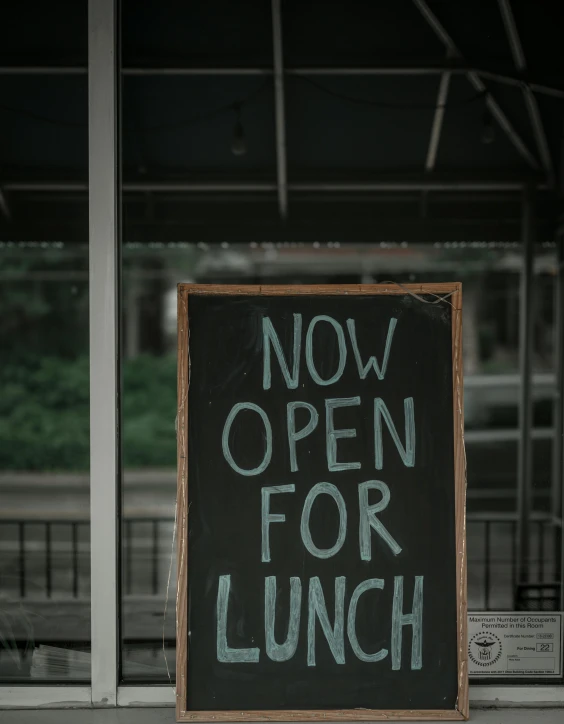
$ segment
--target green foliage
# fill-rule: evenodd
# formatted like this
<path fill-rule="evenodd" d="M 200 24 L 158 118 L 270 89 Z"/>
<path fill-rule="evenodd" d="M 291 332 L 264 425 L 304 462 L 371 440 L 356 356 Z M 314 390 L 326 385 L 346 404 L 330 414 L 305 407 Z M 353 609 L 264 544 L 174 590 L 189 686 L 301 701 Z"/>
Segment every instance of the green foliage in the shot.
<path fill-rule="evenodd" d="M 88 258 L 86 253 L 64 253 L 60 250 L 23 250 L 15 248 L 2 250 L 0 254 L 0 269 L 4 278 L 0 288 L 0 345 L 3 363 L 35 366 L 38 358 L 45 355 L 70 359 L 88 352 L 88 286 L 87 282 Z"/>
<path fill-rule="evenodd" d="M 176 440 L 175 427 L 176 405 L 176 355 L 170 355 L 159 357 L 143 355 L 124 363 L 124 394 L 122 400 L 124 466 L 136 468 L 145 467 L 165 467 L 174 468 L 176 464 Z"/>
<path fill-rule="evenodd" d="M 89 470 L 89 359 L 83 356 L 74 360 L 50 357 L 39 358 L 34 365 L 9 364 L 0 367 L 0 470 L 54 471 Z M 176 359 L 174 355 L 164 357 L 142 356 L 124 363 L 124 393 L 122 399 L 123 429 L 123 458 L 125 467 L 174 467 L 176 450 L 175 425 L 176 401 Z"/>
<path fill-rule="evenodd" d="M 32 470 L 43 471 L 87 469 L 89 464 L 89 375 L 87 358 L 80 358 L 74 361 L 51 358 L 41 358 L 35 367 L 20 365 L 7 365 L 2 368 L 0 377 L 0 470 Z"/>

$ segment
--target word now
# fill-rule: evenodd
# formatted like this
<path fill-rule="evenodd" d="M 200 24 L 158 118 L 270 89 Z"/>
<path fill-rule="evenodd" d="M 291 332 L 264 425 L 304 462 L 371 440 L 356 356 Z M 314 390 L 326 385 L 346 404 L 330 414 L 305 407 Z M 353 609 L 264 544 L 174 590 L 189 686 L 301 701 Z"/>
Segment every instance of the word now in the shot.
<path fill-rule="evenodd" d="M 309 324 L 306 336 L 305 355 L 307 368 L 313 381 L 320 386 L 327 386 L 336 383 L 342 376 L 347 360 L 347 346 L 344 332 L 341 324 L 328 315 L 320 315 L 313 318 Z M 298 388 L 302 337 L 302 315 L 294 313 L 294 317 L 292 370 L 285 357 L 279 338 L 269 317 L 263 317 L 262 323 L 263 339 L 263 389 L 270 389 L 272 382 L 271 359 L 271 346 L 276 355 L 286 384 L 289 389 Z M 318 372 L 313 355 L 313 337 L 316 326 L 321 322 L 329 324 L 335 332 L 339 355 L 336 372 L 329 378 L 324 380 Z M 355 322 L 352 318 L 347 320 L 347 328 L 360 379 L 365 379 L 372 367 L 380 381 L 384 379 L 388 363 L 394 331 L 397 323 L 397 318 L 390 318 L 381 367 L 375 356 L 371 356 L 365 364 L 362 359 L 357 340 Z"/>
<path fill-rule="evenodd" d="M 321 629 L 336 663 L 345 665 L 345 608 L 346 576 L 335 577 L 335 610 L 331 625 L 320 580 L 317 576 L 309 579 L 307 607 L 307 666 L 316 666 L 316 621 L 320 623 Z M 275 638 L 277 583 L 276 576 L 265 577 L 264 595 L 264 618 L 265 652 L 269 659 L 276 662 L 285 662 L 295 655 L 299 641 L 302 601 L 302 583 L 299 577 L 290 577 L 290 606 L 286 639 L 284 643 L 278 643 Z M 423 585 L 424 576 L 415 576 L 412 613 L 403 613 L 403 576 L 395 576 L 391 620 L 391 656 L 392 670 L 401 670 L 402 656 L 402 634 L 404 626 L 412 626 L 411 670 L 422 669 Z M 231 584 L 231 575 L 220 575 L 217 598 L 217 660 L 222 663 L 259 663 L 260 651 L 259 647 L 241 648 L 231 648 L 227 642 L 229 600 Z M 370 578 L 356 586 L 350 599 L 346 621 L 347 637 L 355 656 L 363 662 L 378 662 L 387 658 L 389 651 L 385 647 L 374 653 L 365 652 L 360 646 L 357 634 L 356 619 L 357 609 L 361 596 L 372 589 L 383 590 L 385 585 L 384 579 Z"/>
<path fill-rule="evenodd" d="M 234 405 L 226 418 L 222 435 L 222 451 L 225 459 L 234 471 L 243 476 L 258 476 L 266 470 L 272 458 L 273 444 L 272 426 L 265 410 L 257 404 L 249 402 L 239 402 Z M 413 397 L 404 398 L 405 434 L 405 446 L 401 441 L 389 411 L 382 398 L 378 397 L 373 399 L 373 420 L 375 468 L 379 470 L 383 468 L 383 420 L 386 425 L 405 467 L 415 467 L 415 446 L 416 442 Z M 264 439 L 266 444 L 262 460 L 255 468 L 243 468 L 235 461 L 229 442 L 232 427 L 239 414 L 245 411 L 251 411 L 259 415 L 264 427 Z M 325 400 L 325 432 L 327 468 L 331 472 L 360 469 L 362 464 L 358 461 L 341 462 L 337 459 L 338 455 L 337 444 L 339 439 L 356 438 L 356 428 L 339 429 L 335 427 L 334 413 L 340 408 L 358 406 L 362 403 L 360 396 L 343 398 L 331 398 Z M 291 472 L 299 471 L 297 456 L 297 442 L 310 436 L 318 426 L 319 413 L 312 404 L 302 401 L 287 402 L 286 422 Z M 296 429 L 296 412 L 299 408 L 309 412 L 309 421 L 300 429 Z"/>

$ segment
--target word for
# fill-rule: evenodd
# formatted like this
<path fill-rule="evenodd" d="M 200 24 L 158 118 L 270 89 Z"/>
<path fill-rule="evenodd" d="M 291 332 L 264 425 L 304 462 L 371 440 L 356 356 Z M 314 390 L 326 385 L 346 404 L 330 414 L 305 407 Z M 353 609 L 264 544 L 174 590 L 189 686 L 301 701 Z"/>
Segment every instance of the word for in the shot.
<path fill-rule="evenodd" d="M 307 664 L 310 668 L 316 665 L 316 624 L 317 620 L 336 664 L 345 664 L 345 617 L 347 637 L 355 656 L 362 661 L 375 663 L 385 660 L 389 652 L 385 647 L 373 653 L 365 652 L 360 645 L 357 634 L 356 619 L 357 609 L 361 596 L 372 589 L 383 590 L 386 582 L 379 578 L 368 579 L 356 586 L 350 599 L 347 616 L 345 610 L 346 576 L 334 578 L 335 608 L 333 620 L 331 625 L 320 580 L 317 576 L 309 579 L 307 606 Z M 291 659 L 295 654 L 298 647 L 302 606 L 302 583 L 299 577 L 290 577 L 290 605 L 286 639 L 282 644 L 275 640 L 275 623 L 277 610 L 277 576 L 269 576 L 265 578 L 264 595 L 264 618 L 265 652 L 271 661 L 282 662 Z M 415 576 L 412 612 L 403 613 L 403 576 L 395 576 L 391 618 L 391 670 L 400 670 L 402 663 L 402 633 L 405 626 L 412 626 L 411 670 L 420 670 L 422 666 L 423 576 Z M 259 647 L 233 648 L 229 646 L 227 639 L 231 575 L 220 575 L 217 602 L 217 660 L 223 663 L 258 663 L 260 658 Z"/>
<path fill-rule="evenodd" d="M 222 451 L 225 459 L 234 471 L 243 476 L 258 476 L 267 469 L 272 458 L 273 446 L 272 426 L 265 410 L 255 403 L 247 402 L 239 402 L 234 405 L 226 418 L 222 435 Z M 384 421 L 403 463 L 407 467 L 414 467 L 416 442 L 413 397 L 404 398 L 405 434 L 405 446 L 401 441 L 390 413 L 382 398 L 378 397 L 373 399 L 374 457 L 375 470 L 383 469 L 383 421 Z M 243 468 L 236 461 L 230 448 L 229 439 L 234 422 L 243 411 L 252 411 L 260 416 L 264 429 L 265 448 L 261 462 L 253 468 Z M 325 400 L 325 450 L 328 472 L 336 472 L 361 468 L 361 463 L 357 461 L 342 462 L 338 460 L 338 440 L 356 438 L 356 428 L 339 429 L 335 427 L 334 412 L 341 408 L 360 406 L 361 402 L 360 396 L 343 398 L 331 398 Z M 317 427 L 319 419 L 318 411 L 312 404 L 302 401 L 287 402 L 286 415 L 286 424 L 290 466 L 292 472 L 298 472 L 297 443 L 312 434 Z M 306 410 L 309 415 L 309 421 L 302 427 L 296 430 L 296 412 L 299 408 Z M 239 421 L 239 428 L 245 428 L 243 423 Z"/>
<path fill-rule="evenodd" d="M 321 559 L 331 558 L 341 549 L 345 541 L 347 529 L 347 511 L 344 499 L 336 486 L 325 481 L 313 486 L 306 497 L 302 511 L 300 529 L 303 544 L 310 554 Z M 359 538 L 360 558 L 364 561 L 371 561 L 371 530 L 375 531 L 389 547 L 395 556 L 403 550 L 376 515 L 388 506 L 391 497 L 389 487 L 382 481 L 371 480 L 358 485 L 359 509 Z M 329 495 L 336 503 L 339 515 L 339 527 L 336 542 L 330 549 L 320 549 L 313 542 L 309 525 L 311 512 L 316 498 L 322 494 Z M 275 494 L 295 492 L 295 484 L 276 486 L 266 486 L 261 489 L 262 562 L 271 562 L 270 541 L 270 523 L 285 523 L 285 514 L 269 512 L 271 496 Z M 369 490 L 378 490 L 382 495 L 381 500 L 369 506 Z"/>

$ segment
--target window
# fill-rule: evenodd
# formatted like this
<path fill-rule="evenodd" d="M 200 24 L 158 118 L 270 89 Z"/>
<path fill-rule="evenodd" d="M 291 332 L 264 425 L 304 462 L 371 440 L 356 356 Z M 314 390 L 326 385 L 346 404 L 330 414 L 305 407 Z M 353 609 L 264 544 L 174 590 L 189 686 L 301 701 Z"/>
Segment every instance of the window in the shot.
<path fill-rule="evenodd" d="M 560 203 L 547 183 L 520 88 L 511 85 L 512 75 L 494 80 L 482 74 L 513 134 L 458 67 L 449 74 L 447 101 L 436 101 L 445 77 L 443 44 L 411 3 L 400 6 L 410 21 L 401 26 L 396 11 L 366 4 L 282 3 L 282 58 L 275 48 L 270 4 L 96 0 L 61 3 L 57 12 L 31 0 L 7 7 L 0 30 L 0 132 L 0 207 L 0 678 L 3 701 L 16 705 L 73 701 L 103 706 L 174 702 L 175 654 L 176 283 L 181 282 L 314 284 L 462 280 L 464 291 L 465 435 L 468 470 L 467 524 L 469 611 L 562 610 L 562 423 L 564 286 L 561 244 L 554 227 Z M 512 58 L 502 25 L 492 9 L 475 8 L 472 22 L 494 28 L 484 42 L 484 66 L 511 67 Z M 562 125 L 561 89 L 535 89 L 555 169 Z M 555 77 L 558 18 L 531 11 L 530 25 L 543 29 L 544 49 L 535 44 L 539 77 Z M 562 680 L 526 690 L 535 700 L 563 701 Z M 440 107 L 447 107 L 434 151 L 431 139 Z M 411 72 L 397 49 L 407 46 L 415 59 Z M 479 698 L 504 697 L 495 686 Z M 73 695 L 51 685 L 72 684 Z M 540 170 L 531 175 L 529 154 Z M 448 21 L 465 33 L 459 18 Z M 530 225 L 523 209 L 534 210 Z"/>
<path fill-rule="evenodd" d="M 89 681 L 90 669 L 89 360 L 87 168 L 87 75 L 42 74 L 26 67 L 37 63 L 37 48 L 41 48 L 41 64 L 86 63 L 87 3 L 65 3 L 65 11 L 56 15 L 44 4 L 33 8 L 35 17 L 32 25 L 23 3 L 4 8 L 0 36 L 3 58 L 13 64 L 16 57 L 20 73 L 0 73 L 0 133 L 5 142 L 1 144 L 0 231 L 0 495 L 2 502 L 0 517 L 0 679 L 5 682 L 24 683 Z M 56 191 L 55 180 L 82 179 L 82 190 Z"/>

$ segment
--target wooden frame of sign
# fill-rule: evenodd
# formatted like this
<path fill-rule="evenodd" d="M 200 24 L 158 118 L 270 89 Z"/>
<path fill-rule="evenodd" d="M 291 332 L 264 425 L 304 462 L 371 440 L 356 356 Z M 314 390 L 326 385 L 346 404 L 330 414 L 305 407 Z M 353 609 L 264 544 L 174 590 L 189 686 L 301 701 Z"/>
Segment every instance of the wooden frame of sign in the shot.
<path fill-rule="evenodd" d="M 390 283 L 373 285 L 251 286 L 178 284 L 178 406 L 177 429 L 178 451 L 177 536 L 177 588 L 176 713 L 178 722 L 211 721 L 223 721 L 406 720 L 464 720 L 468 718 L 466 551 L 465 542 L 465 499 L 466 477 L 463 432 L 462 349 L 461 332 L 462 310 L 462 291 L 460 283 L 409 284 L 403 285 Z M 407 295 L 418 298 L 426 294 L 440 301 L 441 297 L 451 305 L 452 351 L 454 466 L 455 492 L 454 496 L 456 545 L 457 661 L 458 695 L 453 709 L 394 709 L 390 710 L 360 709 L 288 709 L 232 711 L 220 710 L 187 710 L 188 690 L 188 577 L 189 573 L 188 552 L 188 428 L 189 422 L 188 393 L 190 368 L 188 305 L 190 296 L 199 295 L 329 296 L 344 296 Z"/>

